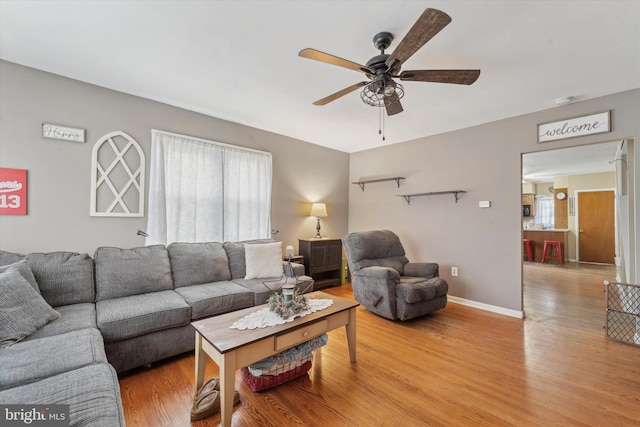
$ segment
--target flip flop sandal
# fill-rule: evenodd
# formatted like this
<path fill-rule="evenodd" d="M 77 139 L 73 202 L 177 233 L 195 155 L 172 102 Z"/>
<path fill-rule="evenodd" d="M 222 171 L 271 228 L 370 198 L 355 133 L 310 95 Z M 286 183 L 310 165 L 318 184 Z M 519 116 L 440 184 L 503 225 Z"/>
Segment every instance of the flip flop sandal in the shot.
<path fill-rule="evenodd" d="M 210 416 L 220 411 L 220 392 L 217 390 L 213 390 L 206 394 L 203 395 L 195 401 L 191 411 L 191 421 L 196 421 Z M 240 403 L 240 396 L 238 391 L 234 389 L 234 406 Z"/>
<path fill-rule="evenodd" d="M 196 394 L 195 399 L 196 400 L 201 396 L 205 395 L 214 390 L 220 390 L 220 386 L 218 378 L 211 378 L 203 384 L 203 385 L 198 391 Z"/>

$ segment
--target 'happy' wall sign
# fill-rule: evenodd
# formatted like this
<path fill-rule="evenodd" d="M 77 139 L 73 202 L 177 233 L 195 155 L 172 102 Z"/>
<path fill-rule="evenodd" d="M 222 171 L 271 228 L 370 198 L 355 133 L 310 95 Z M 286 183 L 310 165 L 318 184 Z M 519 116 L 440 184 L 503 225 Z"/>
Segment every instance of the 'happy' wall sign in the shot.
<path fill-rule="evenodd" d="M 85 129 L 74 128 L 48 123 L 42 123 L 42 136 L 46 138 L 62 140 L 85 143 Z"/>
<path fill-rule="evenodd" d="M 610 110 L 603 112 L 581 117 L 563 120 L 555 122 L 538 125 L 538 143 L 588 135 L 611 132 L 610 121 Z"/>

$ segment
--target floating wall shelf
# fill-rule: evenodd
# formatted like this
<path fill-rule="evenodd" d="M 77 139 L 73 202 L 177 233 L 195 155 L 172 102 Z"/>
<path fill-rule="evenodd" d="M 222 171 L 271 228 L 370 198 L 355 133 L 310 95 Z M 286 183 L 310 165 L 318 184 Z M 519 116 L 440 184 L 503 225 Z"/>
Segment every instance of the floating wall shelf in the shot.
<path fill-rule="evenodd" d="M 370 183 L 375 183 L 391 181 L 395 181 L 399 189 L 400 185 L 400 181 L 406 179 L 403 177 L 389 177 L 391 178 L 386 178 L 370 180 L 357 181 L 352 183 L 353 184 L 358 184 L 361 188 L 364 192 L 365 184 Z"/>
<path fill-rule="evenodd" d="M 447 194 L 453 194 L 455 198 L 455 202 L 457 203 L 459 198 L 459 194 L 464 193 L 466 193 L 466 191 L 460 190 L 451 190 L 453 191 L 448 191 L 432 192 L 412 194 L 396 195 L 399 197 L 403 197 L 406 201 L 409 206 L 411 199 L 411 197 L 424 196 L 436 195 Z"/>

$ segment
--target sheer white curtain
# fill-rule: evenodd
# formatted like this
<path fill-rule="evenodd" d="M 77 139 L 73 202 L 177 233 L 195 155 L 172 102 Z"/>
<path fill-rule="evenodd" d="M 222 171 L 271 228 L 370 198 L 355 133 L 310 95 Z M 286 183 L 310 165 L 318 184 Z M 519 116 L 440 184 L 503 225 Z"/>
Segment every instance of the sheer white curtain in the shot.
<path fill-rule="evenodd" d="M 553 226 L 554 222 L 554 201 L 553 197 L 541 196 L 536 198 L 535 203 L 535 225 L 539 225 L 541 224 L 547 227 Z"/>
<path fill-rule="evenodd" d="M 628 168 L 625 141 L 621 141 L 614 160 L 615 168 L 616 181 L 615 204 L 617 237 L 617 281 L 623 283 L 628 283 L 630 272 L 630 265 L 626 262 L 630 255 L 630 234 L 629 205 Z M 635 315 L 635 330 L 633 342 L 640 345 L 640 289 L 635 287 L 627 286 L 613 288 L 619 290 L 621 303 L 625 312 Z"/>
<path fill-rule="evenodd" d="M 616 184 L 615 198 L 616 226 L 617 234 L 616 238 L 618 251 L 617 256 L 617 279 L 619 282 L 626 283 L 630 272 L 626 260 L 630 253 L 629 230 L 628 188 L 626 183 L 627 179 L 627 167 L 624 150 L 625 152 L 624 142 L 621 142 L 616 153 L 616 156 L 613 162 L 615 166 Z"/>
<path fill-rule="evenodd" d="M 146 244 L 167 244 L 174 242 L 236 241 L 249 239 L 270 237 L 270 215 L 272 172 L 272 158 L 270 153 L 242 148 L 186 136 L 153 130 L 151 153 L 147 235 Z"/>

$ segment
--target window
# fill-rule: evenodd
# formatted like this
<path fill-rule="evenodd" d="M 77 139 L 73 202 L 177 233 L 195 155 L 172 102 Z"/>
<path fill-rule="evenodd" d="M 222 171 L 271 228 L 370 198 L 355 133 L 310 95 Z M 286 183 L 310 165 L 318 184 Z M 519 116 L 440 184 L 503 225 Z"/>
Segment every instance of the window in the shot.
<path fill-rule="evenodd" d="M 537 196 L 535 203 L 536 203 L 535 210 L 535 225 L 537 226 L 542 224 L 545 228 L 549 228 L 553 227 L 554 223 L 554 201 L 553 196 Z"/>
<path fill-rule="evenodd" d="M 146 244 L 167 244 L 174 242 L 236 241 L 270 237 L 270 216 L 272 169 L 272 157 L 270 153 L 154 130 L 152 136 L 149 195 L 149 213 Z"/>

